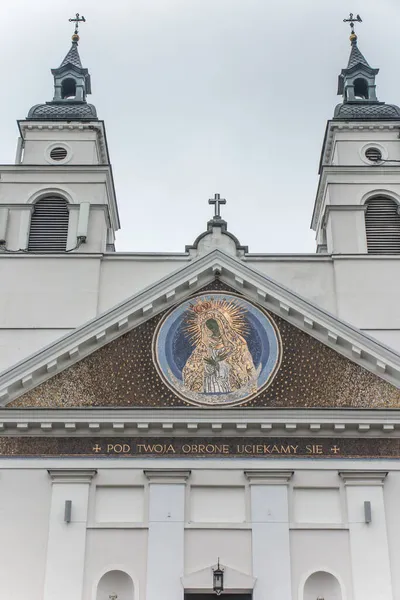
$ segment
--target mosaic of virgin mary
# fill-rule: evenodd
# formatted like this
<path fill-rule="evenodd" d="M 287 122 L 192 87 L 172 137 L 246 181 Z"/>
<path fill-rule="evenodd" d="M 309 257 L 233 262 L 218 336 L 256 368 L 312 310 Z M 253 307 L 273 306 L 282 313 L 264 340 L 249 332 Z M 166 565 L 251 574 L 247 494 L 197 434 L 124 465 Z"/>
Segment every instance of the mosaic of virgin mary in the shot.
<path fill-rule="evenodd" d="M 185 302 L 165 316 L 156 331 L 153 343 L 153 358 L 159 373 L 169 387 L 190 404 L 206 406 L 237 405 L 256 395 L 270 383 L 279 366 L 281 355 L 281 347 L 279 334 L 271 318 L 259 308 L 243 298 L 230 294 L 216 292 L 201 294 Z"/>

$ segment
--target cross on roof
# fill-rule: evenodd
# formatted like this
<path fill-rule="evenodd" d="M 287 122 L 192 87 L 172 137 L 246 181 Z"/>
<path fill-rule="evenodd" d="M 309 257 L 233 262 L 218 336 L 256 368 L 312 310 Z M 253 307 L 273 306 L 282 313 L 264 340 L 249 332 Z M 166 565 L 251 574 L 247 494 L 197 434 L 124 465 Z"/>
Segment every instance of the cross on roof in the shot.
<path fill-rule="evenodd" d="M 78 35 L 78 30 L 80 21 L 81 22 L 86 22 L 86 20 L 84 16 L 80 17 L 79 13 L 76 13 L 76 14 L 75 18 L 71 18 L 70 17 L 69 22 L 74 22 L 75 24 L 75 26 L 74 35 Z"/>
<path fill-rule="evenodd" d="M 221 219 L 220 208 L 221 205 L 225 205 L 226 203 L 226 199 L 222 199 L 220 198 L 220 194 L 216 193 L 215 192 L 214 199 L 209 199 L 208 203 L 211 205 L 214 205 L 214 219 Z"/>
<path fill-rule="evenodd" d="M 362 23 L 362 20 L 359 14 L 356 15 L 356 17 L 354 17 L 353 13 L 350 13 L 349 18 L 345 19 L 343 19 L 343 22 L 351 24 L 350 25 L 352 34 L 355 34 L 354 27 L 354 22 L 357 21 L 358 23 Z"/>

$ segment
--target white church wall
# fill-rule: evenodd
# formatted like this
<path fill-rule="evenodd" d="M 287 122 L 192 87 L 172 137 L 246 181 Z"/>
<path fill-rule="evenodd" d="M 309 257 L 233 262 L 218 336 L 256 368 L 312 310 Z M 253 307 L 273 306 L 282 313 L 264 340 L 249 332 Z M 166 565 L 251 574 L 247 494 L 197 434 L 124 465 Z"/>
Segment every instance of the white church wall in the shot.
<path fill-rule="evenodd" d="M 60 172 L 61 167 L 53 166 L 45 170 L 33 168 L 19 172 L 15 172 L 16 167 L 1 167 L 2 181 L 0 203 L 4 205 L 33 203 L 39 196 L 57 192 L 64 194 L 67 200 L 78 204 L 83 201 L 93 204 L 107 204 L 107 199 L 105 186 L 106 178 L 106 168 L 95 171 L 91 169 L 77 169 L 72 173 Z"/>
<path fill-rule="evenodd" d="M 400 314 L 397 308 L 397 303 L 393 300 L 399 297 L 400 291 L 400 279 L 396 274 L 398 270 L 398 259 L 391 259 L 380 256 L 361 259 L 347 257 L 342 259 L 335 257 L 334 263 L 336 287 L 337 311 L 337 317 L 359 328 L 390 330 L 400 329 Z"/>
<path fill-rule="evenodd" d="M 122 301 L 126 300 L 139 291 L 155 283 L 160 279 L 180 269 L 187 265 L 189 261 L 188 257 L 180 257 L 168 256 L 136 258 L 120 253 L 106 255 L 103 259 L 101 267 L 101 274 L 99 292 L 99 313 L 104 312 Z"/>
<path fill-rule="evenodd" d="M 12 366 L 16 363 L 70 332 L 73 329 L 34 329 L 0 329 L 0 372 Z"/>
<path fill-rule="evenodd" d="M 364 210 L 360 210 L 360 206 L 355 206 L 350 209 L 346 206 L 341 210 L 341 205 L 327 206 L 326 230 L 327 232 L 327 249 L 329 253 L 336 254 L 363 254 L 367 253 L 367 244 L 365 224 Z"/>
<path fill-rule="evenodd" d="M 189 521 L 195 523 L 244 523 L 246 520 L 246 506 L 245 487 L 219 486 L 191 486 L 190 491 Z"/>
<path fill-rule="evenodd" d="M 255 259 L 251 255 L 245 258 L 246 265 L 270 277 L 274 280 L 286 286 L 296 293 L 316 304 L 320 307 L 334 314 L 336 310 L 334 277 L 333 265 L 330 258 L 315 255 L 311 259 L 307 257 L 298 258 L 291 260 L 281 256 L 275 258 L 271 257 L 263 259 Z"/>
<path fill-rule="evenodd" d="M 399 510 L 400 488 L 400 473 L 397 471 L 390 471 L 385 481 L 384 490 L 384 502 L 386 518 L 388 543 L 391 571 L 391 575 L 393 594 L 394 599 L 400 598 L 400 571 L 398 567 L 400 563 L 400 525 Z"/>
<path fill-rule="evenodd" d="M 72 257 L 66 256 L 16 257 L 0 256 L 0 278 L 9 282 L 0 297 L 0 328 L 48 328 L 55 329 L 75 327 L 96 316 L 100 268 L 99 257 Z"/>
<path fill-rule="evenodd" d="M 298 524 L 304 523 L 323 524 L 340 524 L 343 522 L 342 505 L 339 488 L 324 488 L 311 487 L 307 488 L 297 488 L 293 489 L 292 503 L 293 509 L 293 521 Z"/>
<path fill-rule="evenodd" d="M 8 597 L 17 600 L 43 600 L 43 592 L 48 533 L 51 492 L 51 486 L 47 471 L 42 468 L 30 468 L 30 462 L 26 460 L 26 468 L 18 470 L 10 468 L 2 468 L 0 472 L 0 534 L 1 538 L 0 551 L 0 596 L 4 599 Z"/>
<path fill-rule="evenodd" d="M 370 173 L 363 173 L 361 170 L 356 173 L 344 173 L 330 174 L 328 187 L 329 191 L 329 204 L 332 205 L 360 206 L 364 203 L 364 199 L 373 195 L 378 195 L 387 194 L 398 199 L 400 192 L 400 179 L 398 174 L 395 174 L 390 177 L 384 175 L 381 170 L 374 171 L 372 166 Z M 350 235 L 354 235 L 353 231 Z"/>
<path fill-rule="evenodd" d="M 23 158 L 23 164 L 31 165 L 35 164 L 55 164 L 48 156 L 48 148 L 54 146 L 64 146 L 69 149 L 69 154 L 64 162 L 68 164 L 98 164 L 97 141 L 97 134 L 95 130 L 84 128 L 78 124 L 69 124 L 60 129 L 58 123 L 48 123 L 44 122 L 40 129 L 36 125 L 32 130 L 28 127 L 24 127 L 24 136 L 25 140 Z"/>
<path fill-rule="evenodd" d="M 376 339 L 383 344 L 393 349 L 397 352 L 400 352 L 400 330 L 389 330 L 361 329 L 365 334 Z"/>
<path fill-rule="evenodd" d="M 221 564 L 222 564 L 246 574 L 251 575 L 252 571 L 251 530 L 249 525 L 249 529 L 240 529 L 209 527 L 186 528 L 185 533 L 185 574 L 189 574 L 212 565 L 216 564 L 219 556 Z M 212 573 L 210 568 L 210 589 L 212 585 Z"/>
<path fill-rule="evenodd" d="M 148 534 L 147 529 L 131 528 L 126 525 L 121 527 L 105 528 L 89 528 L 87 532 L 84 582 L 83 589 L 83 600 L 97 600 L 98 584 L 105 573 L 117 570 L 127 573 L 133 581 L 134 595 L 134 600 L 145 600 L 146 582 L 147 540 Z M 124 600 L 122 595 L 120 600 Z"/>
<path fill-rule="evenodd" d="M 334 135 L 335 151 L 335 156 L 336 160 L 334 164 L 341 165 L 374 165 L 366 159 L 364 155 L 365 147 L 369 145 L 383 149 L 383 155 L 386 151 L 388 157 L 392 159 L 400 159 L 400 150 L 397 135 L 397 128 L 392 126 L 392 129 L 378 130 L 371 131 L 370 129 L 362 130 L 352 128 L 339 130 L 335 129 Z"/>
<path fill-rule="evenodd" d="M 335 575 L 340 582 L 344 592 L 342 600 L 355 600 L 352 591 L 352 580 L 348 530 L 320 529 L 305 529 L 291 530 L 290 535 L 292 578 L 292 600 L 308 600 L 303 595 L 305 582 L 312 574 L 319 571 L 326 571 Z M 318 596 L 324 597 L 321 590 L 312 600 L 316 600 Z M 337 600 L 329 597 L 329 596 L 325 600 Z"/>

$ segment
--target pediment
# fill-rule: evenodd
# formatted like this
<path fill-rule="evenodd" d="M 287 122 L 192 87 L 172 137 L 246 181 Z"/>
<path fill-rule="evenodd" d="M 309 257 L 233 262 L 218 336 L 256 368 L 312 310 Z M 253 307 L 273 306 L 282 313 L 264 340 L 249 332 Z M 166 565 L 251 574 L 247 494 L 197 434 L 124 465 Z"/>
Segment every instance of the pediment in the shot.
<path fill-rule="evenodd" d="M 249 268 L 241 262 L 217 250 L 187 266 L 20 363 L 0 376 L 0 398 L 2 405 L 11 408 L 25 407 L 58 408 L 87 407 L 121 407 L 160 408 L 202 406 L 214 408 L 237 406 L 245 408 L 336 408 L 341 407 L 364 408 L 400 408 L 400 356 L 298 296 L 279 284 Z M 160 328 L 177 327 L 173 317 L 196 303 L 219 324 L 219 340 L 221 360 L 217 377 L 210 377 L 207 390 L 203 387 L 205 363 L 213 370 L 216 365 L 204 362 L 207 357 L 203 350 L 189 361 L 190 352 L 182 346 L 183 337 L 176 336 L 162 362 L 155 348 L 155 340 Z M 205 301 L 222 301 L 225 297 L 238 303 L 248 314 L 247 323 L 233 327 L 218 317 L 222 305 L 203 306 Z M 184 370 L 194 373 L 189 385 L 191 394 L 186 393 L 174 368 Z M 271 337 L 258 335 L 257 328 L 268 330 L 269 324 Z M 171 353 L 177 352 L 179 360 L 171 363 Z M 225 357 L 228 346 L 236 353 Z M 271 355 L 276 338 L 276 354 Z"/>
<path fill-rule="evenodd" d="M 219 567 L 224 571 L 224 591 L 227 593 L 235 593 L 247 591 L 252 591 L 256 583 L 256 579 L 250 575 L 232 568 L 226 565 L 220 564 Z M 205 592 L 212 591 L 212 578 L 213 570 L 217 568 L 217 564 L 214 564 L 186 575 L 181 580 L 185 591 L 198 592 Z"/>

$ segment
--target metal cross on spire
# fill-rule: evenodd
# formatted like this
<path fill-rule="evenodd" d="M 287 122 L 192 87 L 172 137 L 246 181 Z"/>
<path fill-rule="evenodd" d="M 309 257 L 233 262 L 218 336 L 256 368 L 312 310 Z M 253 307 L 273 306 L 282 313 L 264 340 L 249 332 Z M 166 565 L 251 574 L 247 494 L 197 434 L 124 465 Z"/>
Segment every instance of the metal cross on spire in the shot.
<path fill-rule="evenodd" d="M 359 14 L 358 14 L 354 17 L 353 13 L 350 13 L 349 18 L 345 19 L 343 19 L 343 22 L 348 23 L 350 24 L 351 30 L 351 35 L 355 35 L 354 26 L 354 22 L 356 21 L 361 24 L 362 20 Z"/>
<path fill-rule="evenodd" d="M 214 205 L 214 219 L 221 219 L 220 208 L 221 205 L 225 205 L 226 203 L 226 199 L 222 199 L 220 198 L 220 194 L 217 193 L 214 195 L 214 199 L 209 199 L 208 203 L 211 205 Z"/>
<path fill-rule="evenodd" d="M 86 20 L 84 16 L 83 15 L 80 17 L 79 13 L 76 13 L 76 14 L 75 18 L 71 18 L 70 17 L 69 22 L 74 22 L 75 24 L 75 26 L 74 35 L 78 35 L 78 30 L 80 21 L 81 22 L 86 22 Z"/>

